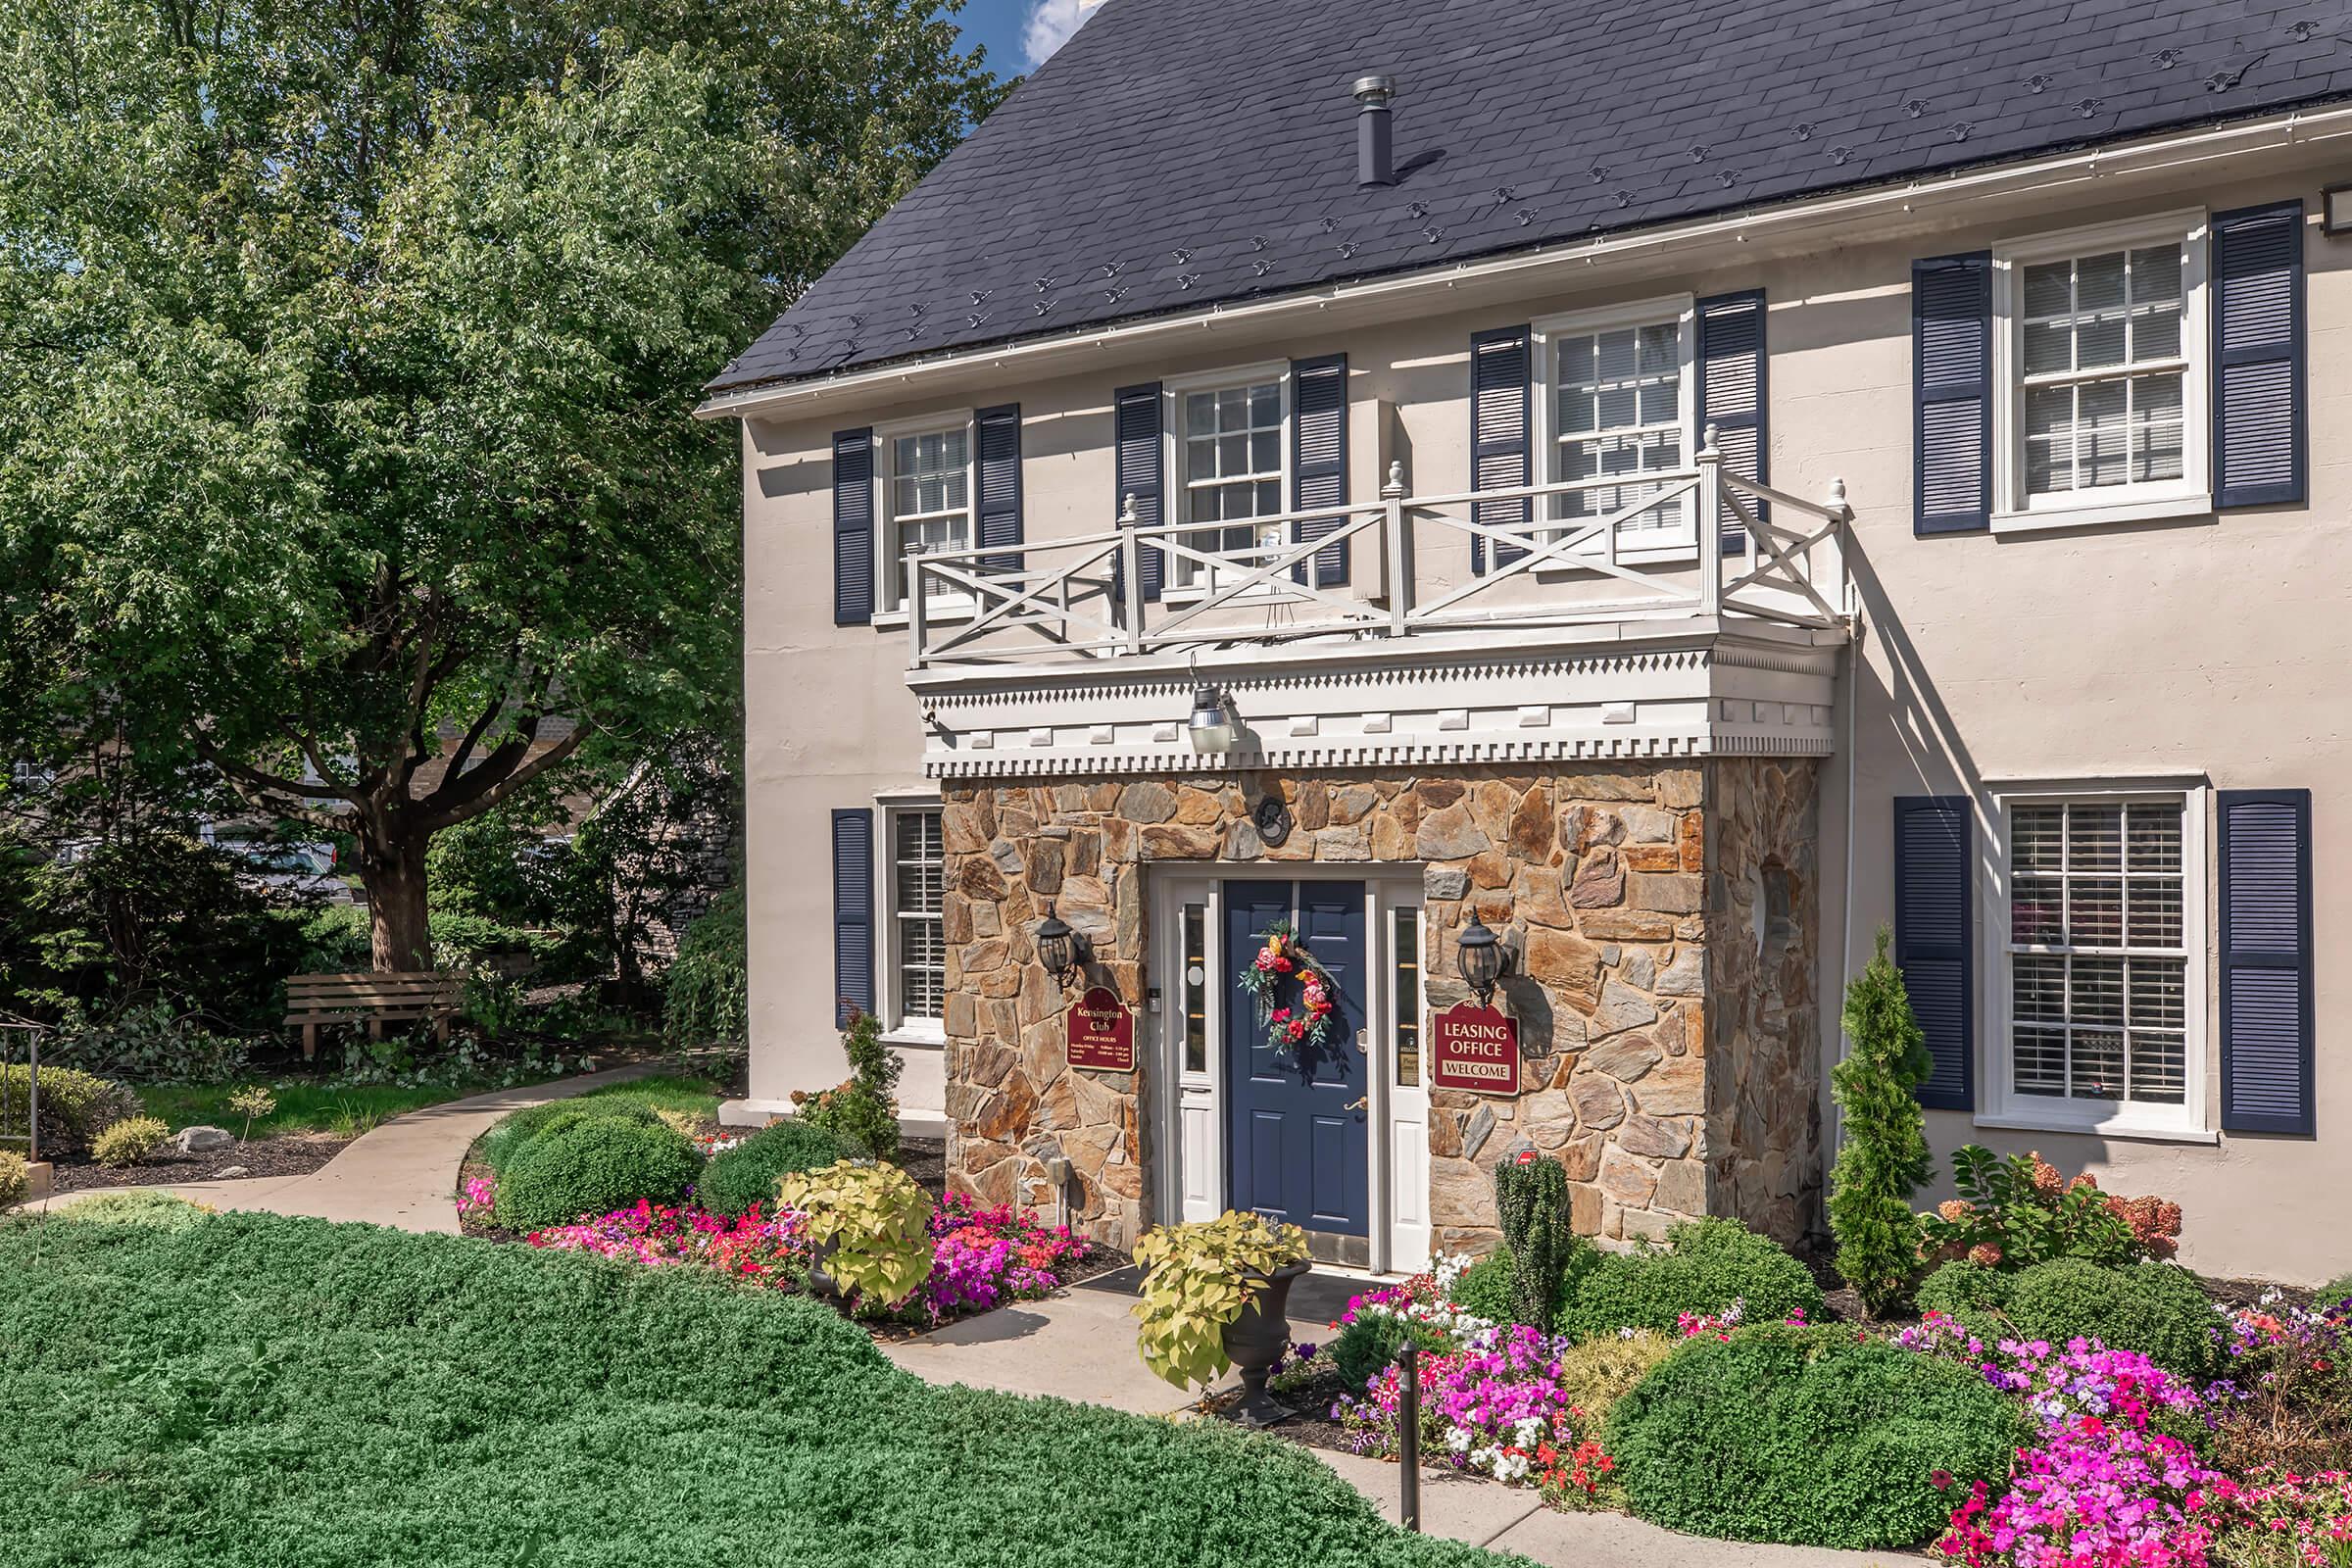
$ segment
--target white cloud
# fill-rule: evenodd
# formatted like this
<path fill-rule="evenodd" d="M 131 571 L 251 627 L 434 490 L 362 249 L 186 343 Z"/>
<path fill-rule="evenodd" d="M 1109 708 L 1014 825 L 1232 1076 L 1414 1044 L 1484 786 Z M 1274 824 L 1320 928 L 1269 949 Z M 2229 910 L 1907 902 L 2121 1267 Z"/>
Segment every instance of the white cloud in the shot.
<path fill-rule="evenodd" d="M 1032 0 L 1026 21 L 1023 39 L 1029 65 L 1032 69 L 1041 65 L 1072 35 L 1090 15 L 1102 4 L 1104 0 Z"/>

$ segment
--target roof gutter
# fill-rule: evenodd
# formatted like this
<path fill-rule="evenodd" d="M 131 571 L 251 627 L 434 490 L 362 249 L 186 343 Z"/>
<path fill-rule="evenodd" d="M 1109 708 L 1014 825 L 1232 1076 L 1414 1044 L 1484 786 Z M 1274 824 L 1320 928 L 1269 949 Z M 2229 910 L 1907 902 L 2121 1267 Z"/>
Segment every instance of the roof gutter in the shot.
<path fill-rule="evenodd" d="M 2149 172 L 2352 134 L 2352 107 L 2293 111 L 2225 126 L 2146 138 L 2060 156 L 1829 197 L 1806 199 L 1620 235 L 1537 246 L 1507 254 L 1309 289 L 1282 296 L 953 352 L 804 380 L 745 388 L 712 396 L 696 409 L 697 417 L 712 419 L 794 414 L 858 391 L 906 388 L 956 370 L 978 367 L 1018 372 L 1083 354 L 1174 338 L 1229 323 L 1256 323 L 1394 295 L 1513 277 L 1572 266 L 1670 257 L 1728 239 L 1743 242 L 1897 213 L 1906 214 L 2081 180 Z"/>

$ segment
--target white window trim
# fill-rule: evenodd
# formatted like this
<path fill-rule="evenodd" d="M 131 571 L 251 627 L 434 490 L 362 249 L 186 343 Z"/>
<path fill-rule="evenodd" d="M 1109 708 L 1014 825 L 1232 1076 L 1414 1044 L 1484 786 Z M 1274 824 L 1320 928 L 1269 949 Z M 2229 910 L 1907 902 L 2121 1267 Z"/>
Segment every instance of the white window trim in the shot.
<path fill-rule="evenodd" d="M 1987 784 L 1984 804 L 1989 839 L 1978 867 L 1984 916 L 1978 923 L 1978 1082 L 1984 1087 L 1974 1121 L 1978 1127 L 2204 1144 L 2218 1143 L 2207 1102 L 2211 1076 L 2207 1065 L 2217 1038 L 2209 1012 L 2214 873 L 2209 858 L 2210 782 L 2202 776 L 2121 776 L 2094 780 L 2008 780 Z M 2013 991 L 2009 965 L 2010 811 L 2017 805 L 2131 803 L 2180 799 L 2183 814 L 2182 848 L 2184 980 L 2183 1100 L 2178 1107 L 2148 1102 L 2075 1101 L 2013 1092 Z"/>
<path fill-rule="evenodd" d="M 897 437 L 943 432 L 961 424 L 965 434 L 967 514 L 970 543 L 977 545 L 979 486 L 976 419 L 971 409 L 945 409 L 926 416 L 901 419 L 874 426 L 871 470 L 874 475 L 874 625 L 878 628 L 905 628 L 909 617 L 900 586 L 903 572 L 895 548 L 898 532 L 895 506 L 894 441 Z M 969 594 L 940 595 L 928 609 L 926 619 L 969 617 L 973 602 Z"/>
<path fill-rule="evenodd" d="M 2209 392 L 2212 372 L 2208 323 L 2208 216 L 2201 207 L 2003 241 L 1992 247 L 1993 532 L 2020 532 L 2195 516 L 2211 514 Z M 2023 268 L 2028 265 L 2167 241 L 2182 243 L 2182 476 L 2176 480 L 2133 483 L 2033 499 L 2025 495 L 2024 432 L 2018 382 L 2023 327 Z"/>
<path fill-rule="evenodd" d="M 1557 344 L 1561 338 L 1631 326 L 1655 324 L 1671 318 L 1678 322 L 1679 401 L 1685 466 L 1695 466 L 1697 394 L 1695 295 L 1682 293 L 1547 316 L 1531 322 L 1532 438 L 1542 449 L 1534 470 L 1541 485 L 1558 481 L 1560 440 L 1557 428 Z M 1688 539 L 1617 553 L 1619 564 L 1692 563 L 1698 555 L 1694 520 Z M 1544 564 L 1533 568 L 1540 580 L 1586 574 L 1572 565 Z M 1574 554 L 1604 555 L 1602 542 L 1596 538 Z M 1695 520 L 1696 504 L 1686 509 Z"/>
<path fill-rule="evenodd" d="M 894 792 L 877 798 L 881 832 L 880 853 L 876 856 L 877 881 L 874 906 L 879 913 L 881 962 L 880 993 L 886 1044 L 938 1046 L 945 1042 L 944 1010 L 941 1017 L 909 1016 L 905 1010 L 901 966 L 902 941 L 896 887 L 898 818 L 911 813 L 942 813 L 942 802 L 936 795 L 923 797 Z M 942 871 L 944 905 L 945 866 Z"/>
<path fill-rule="evenodd" d="M 1185 488 L 1183 466 L 1185 439 L 1182 418 L 1185 396 L 1271 380 L 1279 387 L 1280 408 L 1278 513 L 1291 510 L 1294 398 L 1290 361 L 1276 360 L 1194 373 L 1162 381 L 1162 520 L 1173 528 L 1189 526 L 1179 515 Z M 1178 584 L 1176 567 L 1192 564 L 1166 560 L 1161 603 L 1184 604 L 1207 598 L 1212 585 L 1198 581 Z M 1269 582 L 1236 596 L 1227 603 L 1285 597 L 1279 586 Z M 1232 525 L 1202 523 L 1202 529 Z"/>

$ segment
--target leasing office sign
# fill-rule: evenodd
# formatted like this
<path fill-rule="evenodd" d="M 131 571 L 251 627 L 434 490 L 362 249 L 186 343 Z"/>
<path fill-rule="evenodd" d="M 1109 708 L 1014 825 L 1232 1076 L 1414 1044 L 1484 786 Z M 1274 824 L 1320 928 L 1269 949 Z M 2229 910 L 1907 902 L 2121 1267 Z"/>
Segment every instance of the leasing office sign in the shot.
<path fill-rule="evenodd" d="M 1520 1090 L 1520 1054 L 1515 1021 L 1496 1010 L 1466 1003 L 1433 1015 L 1430 1037 L 1431 1086 L 1495 1096 L 1515 1096 Z"/>

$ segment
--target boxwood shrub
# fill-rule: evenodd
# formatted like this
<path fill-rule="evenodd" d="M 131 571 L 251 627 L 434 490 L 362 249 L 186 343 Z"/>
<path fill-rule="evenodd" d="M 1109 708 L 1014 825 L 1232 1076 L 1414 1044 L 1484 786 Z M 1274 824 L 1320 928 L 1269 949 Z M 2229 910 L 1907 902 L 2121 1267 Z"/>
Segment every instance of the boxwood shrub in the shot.
<path fill-rule="evenodd" d="M 1945 1527 L 1954 1499 L 1930 1479 L 1946 1471 L 1963 1497 L 1972 1482 L 2003 1479 L 2022 1430 L 2018 1407 L 1970 1369 L 1855 1336 L 1851 1328 L 1764 1326 L 1739 1331 L 1728 1342 L 1705 1336 L 1687 1342 L 1616 1404 L 1604 1439 L 1635 1514 L 1693 1535 L 1858 1549 L 1897 1549 L 1925 1543 Z"/>
<path fill-rule="evenodd" d="M 652 1125 L 615 1117 L 592 1117 L 567 1126 L 551 1127 L 523 1146 L 498 1180 L 495 1212 L 500 1224 L 514 1230 L 535 1230 L 649 1200 L 661 1204 L 677 1203 L 700 1172 L 701 1161 L 689 1139 L 657 1120 Z"/>
<path fill-rule="evenodd" d="M 702 1207 L 734 1219 L 758 1202 L 768 1212 L 775 1207 L 778 1178 L 788 1172 L 816 1170 L 861 1151 L 852 1149 L 835 1133 L 789 1117 L 773 1123 L 710 1160 L 697 1184 L 697 1199 Z"/>
<path fill-rule="evenodd" d="M 2216 1371 L 2215 1317 L 2210 1299 L 2194 1274 L 2173 1263 L 2142 1262 L 2117 1268 L 2070 1257 L 2047 1260 L 2019 1272 L 2009 1286 L 2006 1312 L 2013 1330 L 2022 1337 L 2061 1345 L 2077 1338 L 2096 1338 L 2112 1348 L 2136 1351 L 2182 1377 L 2200 1380 Z"/>
<path fill-rule="evenodd" d="M 40 1132 L 43 1156 L 79 1156 L 89 1154 L 98 1136 L 114 1124 L 140 1115 L 143 1107 L 137 1094 L 125 1085 L 74 1068 L 43 1064 L 40 1075 Z M 20 1106 L 28 1102 L 29 1068 L 19 1065 L 0 1067 L 0 1097 Z"/>
<path fill-rule="evenodd" d="M 1740 1300 L 1745 1323 L 1781 1322 L 1800 1309 L 1810 1316 L 1821 1312 L 1825 1297 L 1809 1271 L 1784 1249 L 1730 1219 L 1709 1218 L 1674 1226 L 1664 1248 L 1599 1257 L 1585 1275 L 1562 1313 L 1561 1327 L 1581 1340 L 1610 1334 L 1624 1328 L 1645 1328 L 1663 1334 L 1674 1334 L 1681 1313 L 1717 1314 Z"/>
<path fill-rule="evenodd" d="M 1417 1344 L 1425 1351 L 1445 1348 L 1447 1339 L 1433 1327 L 1386 1314 L 1365 1315 L 1345 1327 L 1331 1348 L 1335 1368 L 1351 1392 L 1361 1393 L 1375 1376 L 1397 1359 L 1407 1342 Z"/>
<path fill-rule="evenodd" d="M 648 1103 L 625 1098 L 602 1095 L 555 1101 L 517 1110 L 501 1121 L 483 1136 L 479 1150 L 480 1157 L 502 1175 L 530 1144 L 541 1138 L 595 1119 L 615 1119 L 648 1126 L 660 1124 L 660 1117 Z"/>
<path fill-rule="evenodd" d="M 1509 1323 L 1513 1316 L 1512 1283 L 1514 1263 L 1507 1249 L 1498 1249 L 1474 1263 L 1457 1278 L 1449 1295 L 1455 1305 L 1472 1315 L 1497 1323 Z"/>
<path fill-rule="evenodd" d="M 1941 1264 L 1922 1281 L 1914 1295 L 1914 1304 L 1923 1315 L 1931 1311 L 1941 1311 L 1989 1344 L 2006 1331 L 2000 1317 L 2007 1305 L 2014 1277 L 1960 1258 Z"/>
<path fill-rule="evenodd" d="M 964 1388 L 933 1388 L 891 1366 L 862 1330 L 808 1299 L 741 1289 L 693 1269 L 640 1269 L 575 1254 L 278 1216 L 225 1212 L 184 1232 L 0 1217 L 0 1404 L 11 1424 L 0 1461 L 10 1565 L 139 1563 L 211 1568 L 420 1568 L 515 1562 L 665 1564 L 757 1561 L 788 1568 L 905 1563 L 1146 1568 L 1298 1562 L 1366 1568 L 1494 1568 L 1498 1560 L 1465 1544 L 1403 1534 L 1310 1452 L 1261 1434 Z"/>

